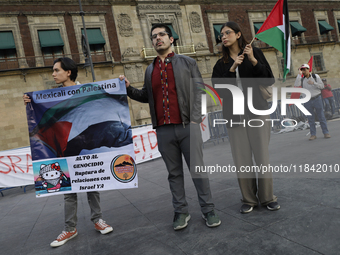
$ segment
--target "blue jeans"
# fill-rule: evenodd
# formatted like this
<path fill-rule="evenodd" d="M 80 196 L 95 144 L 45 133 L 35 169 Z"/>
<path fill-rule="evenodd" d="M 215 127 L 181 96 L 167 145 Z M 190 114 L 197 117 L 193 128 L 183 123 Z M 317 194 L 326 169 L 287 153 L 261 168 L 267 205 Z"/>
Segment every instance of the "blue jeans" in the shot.
<path fill-rule="evenodd" d="M 321 96 L 320 94 L 317 98 L 309 100 L 308 102 L 304 104 L 305 108 L 312 114 L 307 116 L 310 127 L 310 132 L 313 137 L 313 135 L 315 136 L 316 134 L 315 119 L 315 115 L 314 108 L 316 111 L 316 113 L 320 122 L 321 127 L 323 134 L 328 134 L 329 132 L 327 126 L 326 121 L 323 110 L 323 105 Z"/>
<path fill-rule="evenodd" d="M 335 105 L 333 97 L 330 97 L 322 99 L 324 100 L 326 106 L 325 107 L 325 111 L 331 111 L 334 116 L 335 112 Z"/>

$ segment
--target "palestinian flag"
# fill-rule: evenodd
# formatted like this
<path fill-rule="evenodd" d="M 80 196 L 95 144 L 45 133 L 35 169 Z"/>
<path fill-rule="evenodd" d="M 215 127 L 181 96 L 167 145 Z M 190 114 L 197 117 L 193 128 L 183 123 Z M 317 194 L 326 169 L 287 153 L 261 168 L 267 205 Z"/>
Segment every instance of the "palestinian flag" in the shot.
<path fill-rule="evenodd" d="M 285 61 L 283 76 L 283 80 L 285 82 L 286 76 L 289 72 L 291 63 L 290 61 L 291 57 L 291 44 L 289 30 L 289 17 L 287 0 L 279 0 L 274 7 L 266 20 L 258 31 L 255 37 L 277 49 L 279 51 L 283 53 L 283 57 Z"/>
<path fill-rule="evenodd" d="M 56 101 L 52 99 L 50 102 L 42 103 L 35 102 L 34 97 L 32 92 L 26 93 L 33 99 L 31 104 L 27 106 L 27 111 L 32 157 L 33 160 L 60 157 L 76 156 L 83 154 L 89 154 L 95 149 L 95 153 L 109 151 L 114 147 L 118 148 L 127 145 L 132 144 L 132 135 L 128 104 L 126 94 L 111 94 L 107 92 L 98 84 L 86 84 L 77 86 L 42 91 L 46 94 L 66 94 L 64 90 L 83 91 L 87 93 L 75 94 L 70 97 Z"/>
<path fill-rule="evenodd" d="M 309 59 L 308 64 L 310 67 L 309 71 L 312 72 L 313 66 L 313 56 L 311 56 L 310 61 Z"/>

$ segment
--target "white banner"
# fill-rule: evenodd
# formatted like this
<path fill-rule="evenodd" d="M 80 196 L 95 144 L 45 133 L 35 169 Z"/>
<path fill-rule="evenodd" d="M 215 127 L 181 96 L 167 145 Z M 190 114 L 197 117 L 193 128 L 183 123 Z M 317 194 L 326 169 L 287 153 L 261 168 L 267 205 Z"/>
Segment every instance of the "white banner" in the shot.
<path fill-rule="evenodd" d="M 158 150 L 158 145 L 156 131 L 152 128 L 151 124 L 147 126 L 132 129 L 133 142 L 134 146 L 135 159 L 137 163 L 140 163 L 148 161 L 156 158 L 161 157 L 161 156 Z"/>
<path fill-rule="evenodd" d="M 34 179 L 31 155 L 30 147 L 24 147 L 24 148 L 9 150 L 0 152 L 0 187 L 10 187 L 28 185 L 34 184 Z M 148 126 L 132 129 L 132 133 L 135 155 L 135 162 L 138 164 L 161 156 L 158 150 L 158 144 L 155 130 L 153 130 L 151 125 Z M 81 180 L 86 178 L 89 169 L 84 169 L 81 171 L 76 171 L 72 179 L 78 181 L 74 184 L 79 186 Z M 105 178 L 105 172 L 98 174 L 99 178 Z M 80 162 L 72 162 L 71 166 L 81 164 Z M 102 162 L 97 159 L 93 162 Z"/>
<path fill-rule="evenodd" d="M 0 188 L 5 187 L 22 186 L 27 185 L 34 184 L 33 172 L 31 154 L 30 147 L 21 148 L 5 151 L 0 151 Z"/>
<path fill-rule="evenodd" d="M 29 185 L 34 184 L 34 179 L 31 155 L 30 146 L 22 148 L 4 151 L 0 151 L 0 187 L 9 187 Z M 161 157 L 160 152 L 159 154 L 156 132 L 151 125 L 132 129 L 133 143 L 136 164 L 137 164 Z M 203 142 L 207 141 L 210 137 L 208 119 L 207 115 L 202 118 L 202 122 L 200 125 L 202 133 Z M 86 179 L 88 174 L 89 169 L 84 169 L 81 171 L 76 171 L 72 179 L 75 180 L 74 185 L 80 186 L 81 180 Z M 105 178 L 105 171 L 98 174 L 98 178 Z M 77 162 L 73 162 L 72 165 L 82 164 Z M 96 159 L 94 162 L 102 162 Z"/>
<path fill-rule="evenodd" d="M 205 142 L 210 139 L 210 134 L 208 118 L 208 114 L 207 114 L 202 117 L 202 123 L 201 121 L 200 125 L 202 136 L 203 142 Z"/>

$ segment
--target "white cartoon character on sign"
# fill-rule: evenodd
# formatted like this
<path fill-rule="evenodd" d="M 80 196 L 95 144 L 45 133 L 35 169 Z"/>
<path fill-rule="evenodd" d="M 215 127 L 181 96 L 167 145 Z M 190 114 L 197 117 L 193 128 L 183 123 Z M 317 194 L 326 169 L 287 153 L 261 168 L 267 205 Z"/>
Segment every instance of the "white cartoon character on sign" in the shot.
<path fill-rule="evenodd" d="M 55 163 L 46 165 L 44 164 L 41 165 L 39 174 L 40 176 L 43 180 L 42 181 L 43 187 L 45 187 L 49 193 L 54 192 L 56 192 L 60 190 L 61 184 L 63 180 L 67 181 L 67 178 L 65 174 L 60 170 L 60 166 L 58 162 Z"/>

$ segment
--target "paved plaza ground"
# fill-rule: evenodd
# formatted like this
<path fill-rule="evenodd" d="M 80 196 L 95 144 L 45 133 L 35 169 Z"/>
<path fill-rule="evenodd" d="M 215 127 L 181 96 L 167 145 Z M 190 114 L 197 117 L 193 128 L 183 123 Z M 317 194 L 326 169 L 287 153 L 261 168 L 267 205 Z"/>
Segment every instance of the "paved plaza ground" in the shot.
<path fill-rule="evenodd" d="M 274 192 L 281 206 L 279 211 L 272 212 L 262 207 L 255 208 L 253 212 L 245 215 L 239 213 L 241 195 L 235 173 L 216 173 L 210 174 L 211 187 L 217 212 L 223 223 L 217 228 L 208 228 L 202 219 L 195 189 L 186 168 L 186 192 L 191 218 L 186 229 L 178 231 L 172 229 L 173 211 L 167 177 L 166 168 L 161 158 L 138 165 L 138 173 L 139 185 L 138 189 L 108 191 L 100 193 L 104 220 L 114 227 L 114 231 L 106 236 L 96 232 L 90 219 L 90 212 L 84 192 L 78 195 L 78 236 L 61 247 L 53 248 L 49 245 L 63 229 L 63 195 L 39 198 L 35 198 L 34 186 L 28 186 L 25 194 L 20 187 L 4 191 L 4 197 L 0 197 L 0 254 L 10 255 L 15 254 L 31 255 L 50 254 L 72 254 L 162 255 L 201 254 L 199 255 L 231 254 L 340 254 L 340 172 L 330 174 L 330 168 L 335 169 L 340 163 L 339 143 L 340 139 L 340 120 L 334 120 L 327 122 L 332 139 L 324 139 L 320 128 L 317 129 L 317 140 L 308 142 L 307 130 L 272 135 L 270 146 L 270 165 L 295 168 L 297 172 L 274 174 Z M 233 165 L 229 142 L 220 140 L 219 143 L 206 143 L 204 147 L 204 158 L 206 166 Z M 318 164 L 328 170 L 324 173 L 300 172 L 300 164 L 305 169 L 305 163 L 310 168 Z"/>

